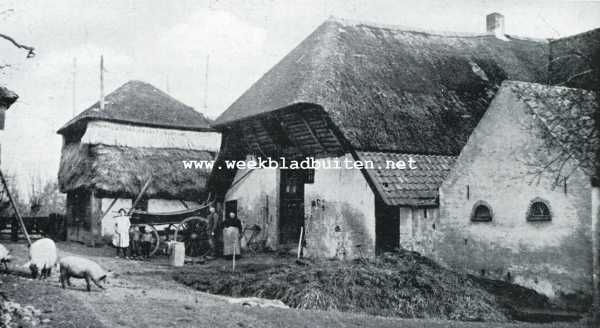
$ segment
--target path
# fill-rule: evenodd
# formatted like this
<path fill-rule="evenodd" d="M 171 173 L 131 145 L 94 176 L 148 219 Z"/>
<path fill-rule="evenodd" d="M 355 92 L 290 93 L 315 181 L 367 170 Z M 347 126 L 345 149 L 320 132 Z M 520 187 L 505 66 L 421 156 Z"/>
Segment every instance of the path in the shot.
<path fill-rule="evenodd" d="M 521 324 L 467 323 L 463 322 L 388 318 L 365 315 L 335 312 L 305 311 L 290 309 L 262 308 L 253 308 L 230 304 L 226 298 L 196 291 L 182 285 L 171 279 L 170 270 L 165 261 L 151 262 L 134 261 L 114 258 L 111 249 L 89 248 L 77 244 L 59 243 L 60 256 L 82 254 L 100 263 L 104 268 L 112 270 L 114 275 L 103 291 L 94 286 L 91 293 L 85 292 L 85 281 L 72 279 L 73 286 L 64 291 L 60 289 L 56 272 L 47 282 L 65 295 L 81 302 L 77 304 L 89 314 L 93 314 L 105 327 L 303 327 L 379 327 L 434 328 L 484 328 L 533 327 L 537 328 L 562 327 L 583 327 L 576 324 L 531 325 Z M 25 245 L 8 245 L 20 259 L 16 264 L 22 264 L 25 251 Z"/>

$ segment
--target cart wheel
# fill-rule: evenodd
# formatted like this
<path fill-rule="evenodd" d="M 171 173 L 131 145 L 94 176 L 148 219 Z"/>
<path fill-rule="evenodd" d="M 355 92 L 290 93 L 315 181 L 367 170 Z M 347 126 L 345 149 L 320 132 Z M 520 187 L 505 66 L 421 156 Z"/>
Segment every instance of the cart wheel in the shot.
<path fill-rule="evenodd" d="M 159 248 L 160 244 L 160 239 L 159 234 L 156 228 L 151 224 L 138 224 L 135 226 L 145 226 L 147 230 L 149 228 L 150 231 L 152 235 L 151 248 L 150 256 L 152 256 L 156 253 Z"/>
<path fill-rule="evenodd" d="M 185 255 L 192 257 L 197 257 L 205 255 L 210 249 L 210 243 L 208 229 L 208 219 L 201 217 L 190 217 L 185 219 L 179 224 L 174 236 L 174 241 L 183 242 L 185 246 Z"/>

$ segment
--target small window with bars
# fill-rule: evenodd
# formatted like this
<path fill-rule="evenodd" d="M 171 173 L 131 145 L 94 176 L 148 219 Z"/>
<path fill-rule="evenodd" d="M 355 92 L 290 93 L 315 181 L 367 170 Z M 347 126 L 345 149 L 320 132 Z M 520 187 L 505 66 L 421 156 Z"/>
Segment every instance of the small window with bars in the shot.
<path fill-rule="evenodd" d="M 544 200 L 536 198 L 530 204 L 527 215 L 527 221 L 551 221 L 552 215 L 548 203 Z"/>

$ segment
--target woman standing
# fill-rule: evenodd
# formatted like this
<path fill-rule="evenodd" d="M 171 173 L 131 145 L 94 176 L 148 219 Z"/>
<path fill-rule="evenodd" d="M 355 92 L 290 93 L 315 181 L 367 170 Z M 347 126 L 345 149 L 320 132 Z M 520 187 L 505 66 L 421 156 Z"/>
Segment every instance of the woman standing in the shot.
<path fill-rule="evenodd" d="M 240 244 L 241 237 L 242 225 L 240 220 L 236 216 L 234 212 L 230 212 L 228 217 L 223 223 L 223 254 L 227 259 L 231 259 L 235 253 L 236 258 L 240 257 L 241 243 Z"/>
<path fill-rule="evenodd" d="M 126 258 L 126 251 L 129 246 L 129 234 L 130 222 L 129 217 L 126 210 L 122 208 L 119 211 L 119 216 L 116 217 L 112 242 L 116 249 L 116 257 L 118 258 L 120 253 L 122 253 L 123 258 Z"/>

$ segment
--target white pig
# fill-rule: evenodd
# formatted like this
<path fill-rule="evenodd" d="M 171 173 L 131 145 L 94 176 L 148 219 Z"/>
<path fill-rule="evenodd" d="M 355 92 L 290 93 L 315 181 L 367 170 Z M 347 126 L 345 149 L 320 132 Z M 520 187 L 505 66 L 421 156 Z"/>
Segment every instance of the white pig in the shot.
<path fill-rule="evenodd" d="M 63 289 L 65 287 L 65 282 L 71 287 L 70 279 L 71 277 L 85 279 L 87 287 L 87 291 L 90 292 L 91 288 L 90 281 L 91 281 L 100 288 L 105 289 L 100 283 L 106 280 L 107 276 L 107 272 L 104 270 L 95 262 L 85 258 L 74 256 L 66 256 L 68 257 L 61 258 L 59 262 L 60 270 L 60 281 Z"/>
<path fill-rule="evenodd" d="M 35 280 L 39 272 L 40 275 L 40 279 L 44 279 L 51 275 L 52 268 L 56 265 L 57 259 L 57 251 L 55 243 L 50 238 L 43 238 L 32 243 L 29 249 L 29 258 L 30 260 L 27 264 L 31 270 L 32 276 Z"/>
<path fill-rule="evenodd" d="M 4 266 L 5 271 L 8 271 L 8 264 L 6 264 L 12 260 L 12 255 L 10 255 L 10 250 L 9 250 L 4 246 L 1 243 L 0 245 L 0 264 L 3 264 Z"/>

